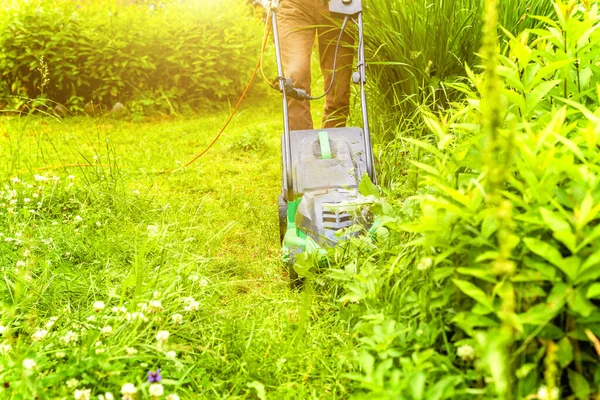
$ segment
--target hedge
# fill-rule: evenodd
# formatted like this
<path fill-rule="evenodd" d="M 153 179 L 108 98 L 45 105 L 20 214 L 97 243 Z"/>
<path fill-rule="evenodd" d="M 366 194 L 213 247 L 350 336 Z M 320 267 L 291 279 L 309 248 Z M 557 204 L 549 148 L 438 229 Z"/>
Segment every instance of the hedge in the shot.
<path fill-rule="evenodd" d="M 79 111 L 90 101 L 107 106 L 115 102 L 141 101 L 150 103 L 159 99 L 171 104 L 187 104 L 193 106 L 234 97 L 239 94 L 248 78 L 260 48 L 261 27 L 245 0 L 205 0 L 198 2 L 177 0 L 165 1 L 159 7 L 150 7 L 146 4 L 125 5 L 117 0 L 108 0 L 88 2 L 81 0 L 33 0 L 29 2 L 15 1 L 0 11 L 0 108 L 18 108 L 24 104 L 24 99 L 45 98 L 65 105 L 73 111 Z"/>

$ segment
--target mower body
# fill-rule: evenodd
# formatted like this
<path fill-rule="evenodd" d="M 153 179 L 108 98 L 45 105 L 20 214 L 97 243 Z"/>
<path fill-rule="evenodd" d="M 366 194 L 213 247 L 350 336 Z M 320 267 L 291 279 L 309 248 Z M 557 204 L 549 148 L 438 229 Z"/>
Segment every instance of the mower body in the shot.
<path fill-rule="evenodd" d="M 371 214 L 368 209 L 369 200 L 359 194 L 359 184 L 363 176 L 368 176 L 375 184 L 377 180 L 374 165 L 365 88 L 366 72 L 362 0 L 329 0 L 329 8 L 332 15 L 343 18 L 337 44 L 333 71 L 336 70 L 337 53 L 344 30 L 349 22 L 357 23 L 358 31 L 356 69 L 352 75 L 352 81 L 360 87 L 360 97 L 362 120 L 362 128 L 355 127 L 314 130 L 290 131 L 288 97 L 305 101 L 316 100 L 304 90 L 295 87 L 292 79 L 284 75 L 276 13 L 279 1 L 272 0 L 268 11 L 272 22 L 279 84 L 278 89 L 282 94 L 283 118 L 282 155 L 282 194 L 279 199 L 279 213 L 280 235 L 283 246 L 284 259 L 288 265 L 292 286 L 297 286 L 300 281 L 294 267 L 296 256 L 300 253 L 322 252 L 325 247 L 333 246 L 350 233 L 361 231 L 360 224 L 368 229 Z M 335 79 L 332 72 L 332 84 Z M 352 227 L 359 229 L 343 229 Z M 331 86 L 322 97 L 330 90 Z"/>
<path fill-rule="evenodd" d="M 369 169 L 370 161 L 366 157 L 364 134 L 362 128 L 351 127 L 317 130 L 292 131 L 290 135 L 291 153 L 291 171 L 287 171 L 284 163 L 283 168 L 283 182 L 282 197 L 280 201 L 280 228 L 285 256 L 294 255 L 316 246 L 321 248 L 334 246 L 343 236 L 340 231 L 353 225 L 359 224 L 367 228 L 369 223 L 368 200 L 359 194 L 358 187 L 361 179 Z M 286 192 L 288 175 L 292 177 L 293 201 L 288 203 L 284 199 L 290 197 Z"/>

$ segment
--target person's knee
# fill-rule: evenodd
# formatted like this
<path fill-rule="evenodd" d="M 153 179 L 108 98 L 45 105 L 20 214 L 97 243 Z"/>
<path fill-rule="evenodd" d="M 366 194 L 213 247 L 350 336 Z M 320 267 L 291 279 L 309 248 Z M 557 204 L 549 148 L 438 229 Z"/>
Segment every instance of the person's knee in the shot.
<path fill-rule="evenodd" d="M 291 78 L 296 88 L 300 88 L 305 90 L 310 93 L 310 81 L 311 83 L 310 74 L 310 70 L 303 66 L 299 65 L 292 65 L 287 68 L 285 72 L 287 77 Z"/>

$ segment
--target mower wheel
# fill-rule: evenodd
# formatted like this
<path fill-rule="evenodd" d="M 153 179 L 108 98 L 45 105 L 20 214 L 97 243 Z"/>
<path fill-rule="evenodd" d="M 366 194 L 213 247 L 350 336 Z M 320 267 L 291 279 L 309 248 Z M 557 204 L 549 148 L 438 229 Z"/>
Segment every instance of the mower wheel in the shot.
<path fill-rule="evenodd" d="M 286 233 L 287 229 L 287 207 L 288 209 L 287 203 L 283 197 L 284 196 L 279 196 L 278 200 L 279 222 L 280 243 L 283 243 L 284 237 Z"/>

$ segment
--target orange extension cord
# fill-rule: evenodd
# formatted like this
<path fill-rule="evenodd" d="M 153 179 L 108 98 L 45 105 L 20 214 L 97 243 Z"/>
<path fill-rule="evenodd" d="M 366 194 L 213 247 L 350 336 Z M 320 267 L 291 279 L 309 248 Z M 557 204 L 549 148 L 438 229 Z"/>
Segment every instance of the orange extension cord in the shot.
<path fill-rule="evenodd" d="M 157 174 L 166 174 L 185 169 L 195 162 L 210 150 L 214 144 L 218 141 L 232 120 L 249 90 L 260 68 L 261 74 L 266 83 L 273 87 L 273 83 L 269 82 L 264 72 L 263 65 L 263 58 L 270 31 L 269 17 L 271 14 L 271 10 L 268 10 L 260 56 L 251 76 L 249 81 L 237 103 L 220 131 L 209 145 L 188 162 L 179 168 L 160 171 Z"/>

